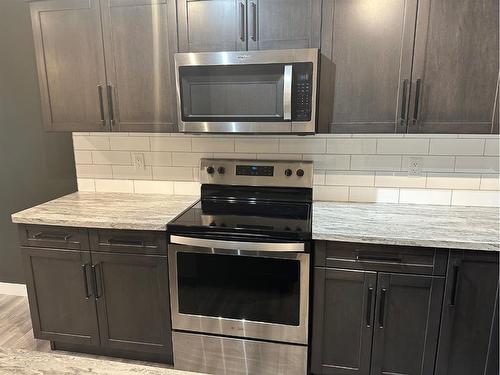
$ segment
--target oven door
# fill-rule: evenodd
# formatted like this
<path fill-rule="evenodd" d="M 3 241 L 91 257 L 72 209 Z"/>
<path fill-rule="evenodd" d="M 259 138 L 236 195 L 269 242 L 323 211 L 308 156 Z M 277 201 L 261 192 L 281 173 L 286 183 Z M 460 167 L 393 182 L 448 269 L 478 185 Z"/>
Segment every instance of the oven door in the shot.
<path fill-rule="evenodd" d="M 173 328 L 179 330 L 301 344 L 307 344 L 308 332 L 309 268 L 309 254 L 302 252 L 288 252 L 287 245 L 298 246 L 305 244 L 287 244 L 243 242 L 239 244 L 235 242 L 172 236 L 171 241 L 185 244 L 169 244 L 169 272 L 171 296 L 171 308 Z M 189 245 L 190 241 L 194 241 L 195 245 Z"/>

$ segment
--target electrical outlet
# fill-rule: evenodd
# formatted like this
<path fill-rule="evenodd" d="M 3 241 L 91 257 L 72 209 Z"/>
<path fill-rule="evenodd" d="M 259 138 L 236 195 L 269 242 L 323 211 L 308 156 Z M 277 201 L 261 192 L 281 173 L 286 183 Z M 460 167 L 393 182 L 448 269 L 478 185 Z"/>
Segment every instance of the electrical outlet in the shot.
<path fill-rule="evenodd" d="M 421 176 L 422 174 L 422 163 L 423 161 L 421 157 L 410 157 L 408 160 L 408 175 L 411 176 Z"/>
<path fill-rule="evenodd" d="M 133 159 L 133 163 L 136 169 L 144 169 L 145 167 L 145 160 L 144 153 L 133 153 L 132 156 Z"/>

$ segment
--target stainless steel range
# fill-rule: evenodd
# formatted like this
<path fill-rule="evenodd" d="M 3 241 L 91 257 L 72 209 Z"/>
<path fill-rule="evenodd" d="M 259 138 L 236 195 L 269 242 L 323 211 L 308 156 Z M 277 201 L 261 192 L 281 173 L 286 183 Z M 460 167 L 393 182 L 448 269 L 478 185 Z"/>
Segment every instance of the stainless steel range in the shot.
<path fill-rule="evenodd" d="M 167 225 L 170 235 L 169 254 L 169 268 L 175 368 L 217 374 L 302 375 L 307 373 L 307 359 L 311 226 L 312 179 L 313 175 L 312 163 L 305 161 L 262 161 L 211 159 L 202 159 L 200 173 L 202 184 L 200 200 Z"/>

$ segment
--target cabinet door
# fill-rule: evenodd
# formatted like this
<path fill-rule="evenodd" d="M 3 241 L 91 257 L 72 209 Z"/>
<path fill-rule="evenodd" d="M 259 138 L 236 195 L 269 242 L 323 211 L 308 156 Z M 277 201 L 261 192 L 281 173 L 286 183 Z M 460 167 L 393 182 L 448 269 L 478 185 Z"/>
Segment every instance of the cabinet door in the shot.
<path fill-rule="evenodd" d="M 61 250 L 34 248 L 22 248 L 22 253 L 34 336 L 40 339 L 77 344 L 84 344 L 99 345 L 99 339 L 98 326 L 95 299 L 91 298 L 92 290 L 90 280 L 90 252 L 74 250 Z"/>
<path fill-rule="evenodd" d="M 432 375 L 434 368 L 444 284 L 444 278 L 428 276 L 379 273 L 377 285 L 377 298 L 376 317 L 374 328 L 371 375 L 391 374 Z"/>
<path fill-rule="evenodd" d="M 179 46 L 180 52 L 202 52 L 225 51 L 238 51 L 247 49 L 247 31 L 246 0 L 177 0 L 179 29 Z"/>
<path fill-rule="evenodd" d="M 376 279 L 376 272 L 333 269 L 315 268 L 313 304 L 314 308 L 312 348 L 312 373 L 317 374 L 345 375 L 356 374 L 363 375 L 369 373 L 375 301 Z"/>
<path fill-rule="evenodd" d="M 494 309 L 498 299 L 498 280 L 499 274 L 498 253 L 461 252 L 452 251 L 450 257 L 444 302 L 436 369 L 436 375 L 498 374 L 498 350 L 493 346 L 498 345 L 498 321 L 495 316 L 499 313 Z M 489 372 L 484 371 L 489 361 Z M 496 324 L 496 329 L 491 328 Z"/>
<path fill-rule="evenodd" d="M 174 131 L 176 122 L 176 109 L 174 67 L 173 55 L 177 50 L 177 33 L 175 0 L 101 0 L 108 86 L 107 91 L 112 119 L 113 130 L 126 131 Z"/>
<path fill-rule="evenodd" d="M 110 348 L 134 351 L 164 353 L 168 360 L 172 355 L 171 328 L 169 306 L 169 296 L 167 258 L 160 256 L 136 255 L 108 253 L 93 253 L 92 258 L 96 281 L 96 294 L 98 314 L 100 327 L 101 345 Z"/>
<path fill-rule="evenodd" d="M 415 55 L 413 79 L 412 119 L 409 132 L 439 133 L 491 133 L 493 124 L 495 96 L 499 72 L 499 0 L 421 0 L 419 4 L 419 12 L 415 45 Z"/>
<path fill-rule="evenodd" d="M 320 113 L 326 108 L 334 111 L 328 120 L 329 124 L 321 125 L 327 132 L 344 133 L 384 133 L 405 132 L 412 63 L 414 32 L 417 7 L 417 0 L 332 0 L 324 3 L 322 31 L 322 60 L 321 93 L 326 96 L 320 100 Z M 327 90 L 328 86 L 332 86 L 332 90 Z"/>
<path fill-rule="evenodd" d="M 268 50 L 302 48 L 319 48 L 320 41 L 321 19 L 321 0 L 248 0 L 248 50 Z"/>
<path fill-rule="evenodd" d="M 41 106 L 44 125 L 48 131 L 101 131 L 110 129 L 105 119 L 106 105 L 101 99 L 104 95 L 106 82 L 100 17 L 98 0 L 52 0 L 32 2 L 30 6 L 41 98 Z"/>

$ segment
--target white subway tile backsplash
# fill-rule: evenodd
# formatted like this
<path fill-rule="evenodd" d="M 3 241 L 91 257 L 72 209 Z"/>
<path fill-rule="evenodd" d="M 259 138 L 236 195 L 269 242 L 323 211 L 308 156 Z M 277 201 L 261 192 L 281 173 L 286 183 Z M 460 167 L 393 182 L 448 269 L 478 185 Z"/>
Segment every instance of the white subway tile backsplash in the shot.
<path fill-rule="evenodd" d="M 427 188 L 446 189 L 479 189 L 480 185 L 480 175 L 472 174 L 461 174 L 459 175 L 447 173 L 427 173 Z"/>
<path fill-rule="evenodd" d="M 498 205 L 499 175 L 499 135 L 391 134 L 322 134 L 304 137 L 268 135 L 262 136 L 165 134 L 141 133 L 73 133 L 79 191 L 112 191 L 163 194 L 179 194 L 200 195 L 199 164 L 201 157 L 272 160 L 314 160 L 314 199 L 318 200 L 428 204 L 487 205 Z M 421 160 L 422 172 L 416 177 L 408 175 L 409 160 L 416 158 Z M 144 153 L 145 168 L 136 168 L 133 164 L 133 153 Z"/>
<path fill-rule="evenodd" d="M 455 171 L 458 172 L 465 173 L 469 172 L 474 173 L 492 173 L 499 174 L 499 157 L 478 157 L 456 156 L 456 162 Z"/>
<path fill-rule="evenodd" d="M 495 207 L 499 207 L 500 195 L 500 191 L 486 191 L 464 190 L 454 190 L 453 192 L 452 205 L 467 206 L 478 206 Z"/>
<path fill-rule="evenodd" d="M 399 189 L 391 188 L 364 187 L 363 187 L 350 187 L 349 196 L 349 201 L 354 202 L 362 202 L 385 203 L 398 203 L 399 193 Z"/>
<path fill-rule="evenodd" d="M 151 148 L 152 151 L 174 151 L 191 152 L 192 148 L 191 138 L 183 137 L 174 136 L 170 137 L 154 137 L 150 138 Z"/>
<path fill-rule="evenodd" d="M 445 190 L 423 189 L 404 189 L 400 189 L 400 194 L 399 203 L 421 204 L 442 205 L 451 205 L 451 197 L 452 193 L 451 190 Z"/>
<path fill-rule="evenodd" d="M 326 171 L 326 178 L 325 185 L 348 186 L 374 186 L 375 175 L 373 172 L 353 171 Z"/>
<path fill-rule="evenodd" d="M 110 137 L 110 146 L 111 150 L 116 150 L 139 151 L 150 151 L 150 144 L 149 137 L 143 137 L 131 136 L 127 137 L 123 136 L 121 137 Z"/>
<path fill-rule="evenodd" d="M 174 194 L 174 183 L 171 181 L 155 181 L 139 180 L 135 180 L 134 183 L 134 192 L 142 194 Z"/>
<path fill-rule="evenodd" d="M 351 163 L 350 170 L 375 171 L 401 171 L 401 156 L 370 155 L 351 155 Z"/>
<path fill-rule="evenodd" d="M 193 181 L 193 167 L 152 167 L 153 178 L 154 180 L 179 181 Z"/>
<path fill-rule="evenodd" d="M 380 154 L 405 155 L 427 155 L 429 148 L 429 139 L 414 139 L 410 138 L 400 139 L 391 139 L 379 138 L 377 141 L 377 153 Z"/>
<path fill-rule="evenodd" d="M 279 139 L 257 138 L 237 138 L 235 141 L 235 151 L 243 153 L 279 153 Z"/>
<path fill-rule="evenodd" d="M 134 188 L 133 181 L 131 180 L 96 179 L 95 184 L 96 192 L 106 192 L 127 193 L 134 193 Z"/>
<path fill-rule="evenodd" d="M 483 139 L 430 139 L 430 149 L 429 154 L 432 155 L 483 155 L 484 144 L 485 140 Z"/>
<path fill-rule="evenodd" d="M 377 146 L 377 139 L 345 139 L 342 138 L 338 139 L 327 139 L 327 153 L 334 154 L 375 154 Z"/>
<path fill-rule="evenodd" d="M 127 165 L 131 165 L 131 155 L 130 151 L 92 151 L 92 159 L 94 164 L 102 164 Z"/>

